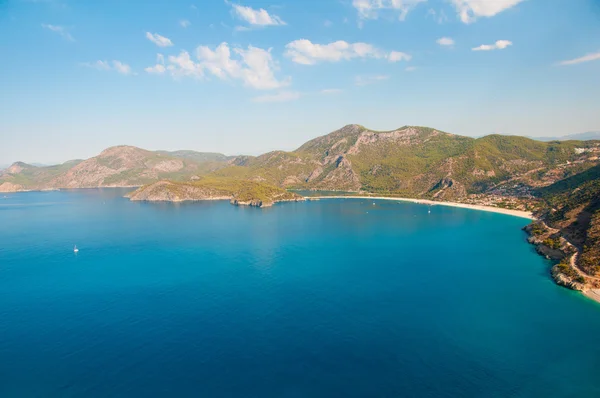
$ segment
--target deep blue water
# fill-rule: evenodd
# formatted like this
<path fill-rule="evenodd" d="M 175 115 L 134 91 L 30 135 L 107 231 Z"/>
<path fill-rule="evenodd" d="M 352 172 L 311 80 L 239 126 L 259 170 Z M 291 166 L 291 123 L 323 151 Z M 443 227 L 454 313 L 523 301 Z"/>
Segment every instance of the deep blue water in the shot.
<path fill-rule="evenodd" d="M 438 206 L 428 215 L 426 205 L 353 199 L 280 204 L 268 209 L 238 208 L 223 202 L 180 204 L 132 203 L 122 197 L 122 190 L 84 190 L 80 191 L 12 194 L 0 201 L 0 397 L 464 397 L 600 397 L 600 305 L 554 284 L 548 276 L 549 263 L 534 253 L 520 229 L 528 220 L 497 214 Z M 72 250 L 75 243 L 81 250 L 76 256 Z"/>

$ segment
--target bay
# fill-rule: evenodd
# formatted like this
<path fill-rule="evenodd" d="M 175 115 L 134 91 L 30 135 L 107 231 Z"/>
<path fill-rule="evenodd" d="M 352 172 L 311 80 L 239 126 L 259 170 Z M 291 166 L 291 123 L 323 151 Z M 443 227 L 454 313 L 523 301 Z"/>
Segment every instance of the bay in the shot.
<path fill-rule="evenodd" d="M 349 199 L 279 204 L 267 209 L 235 207 L 226 202 L 171 204 L 133 203 L 122 197 L 126 190 L 106 189 L 11 194 L 0 200 L 0 397 L 101 397 L 138 396 L 219 397 L 391 397 L 527 397 L 600 396 L 600 346 L 596 343 L 600 330 L 600 306 L 577 293 L 556 286 L 549 277 L 550 263 L 535 253 L 521 230 L 528 220 L 493 213 L 439 206 L 429 207 L 411 203 Z"/>

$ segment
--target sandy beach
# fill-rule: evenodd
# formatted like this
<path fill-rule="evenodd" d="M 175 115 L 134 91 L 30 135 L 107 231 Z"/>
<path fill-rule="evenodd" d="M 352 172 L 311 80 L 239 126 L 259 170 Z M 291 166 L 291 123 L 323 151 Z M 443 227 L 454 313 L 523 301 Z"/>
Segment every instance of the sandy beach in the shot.
<path fill-rule="evenodd" d="M 464 204 L 460 203 L 435 201 L 419 199 L 390 197 L 372 196 L 345 196 L 341 195 L 339 196 L 325 196 L 305 197 L 306 200 L 342 199 L 359 199 L 380 200 L 399 201 L 415 203 L 436 206 L 446 206 L 463 208 L 483 211 L 499 213 L 532 220 L 535 218 L 531 212 L 506 209 L 496 207 L 477 205 Z"/>
<path fill-rule="evenodd" d="M 600 289 L 593 289 L 591 290 L 590 290 L 582 292 L 585 296 L 595 301 L 600 303 Z"/>

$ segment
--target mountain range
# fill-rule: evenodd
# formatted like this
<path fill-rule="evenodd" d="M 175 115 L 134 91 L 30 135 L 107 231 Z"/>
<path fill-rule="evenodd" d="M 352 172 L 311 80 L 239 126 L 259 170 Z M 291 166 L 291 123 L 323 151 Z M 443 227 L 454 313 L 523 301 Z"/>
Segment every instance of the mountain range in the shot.
<path fill-rule="evenodd" d="M 254 181 L 289 189 L 356 191 L 450 200 L 459 200 L 476 194 L 527 195 L 536 187 L 546 186 L 597 164 L 600 151 L 600 141 L 556 141 L 544 142 L 517 136 L 491 135 L 477 139 L 448 133 L 428 127 L 406 126 L 394 130 L 382 132 L 370 130 L 360 125 L 348 125 L 327 135 L 312 139 L 292 152 L 276 151 L 257 156 L 243 156 L 229 157 L 222 154 L 190 151 L 150 151 L 130 146 L 109 147 L 97 156 L 86 160 L 75 160 L 56 166 L 38 167 L 20 162 L 15 163 L 0 173 L 0 191 L 41 190 L 48 189 L 140 186 L 163 180 L 185 182 L 196 181 L 206 176 L 229 179 Z"/>
<path fill-rule="evenodd" d="M 557 140 L 557 141 L 580 140 L 600 140 L 600 130 L 595 132 L 587 132 L 568 135 L 564 136 L 552 137 L 538 137 L 532 138 L 541 141 L 553 141 Z"/>

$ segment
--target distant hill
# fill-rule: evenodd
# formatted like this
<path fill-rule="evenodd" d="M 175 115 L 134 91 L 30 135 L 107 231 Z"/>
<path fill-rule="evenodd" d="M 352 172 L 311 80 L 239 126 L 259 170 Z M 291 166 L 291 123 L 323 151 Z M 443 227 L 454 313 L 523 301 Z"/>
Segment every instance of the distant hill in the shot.
<path fill-rule="evenodd" d="M 234 157 L 218 153 L 200 152 L 188 150 L 181 150 L 177 151 L 156 151 L 156 153 L 160 154 L 179 158 L 192 160 L 200 163 L 209 162 L 225 162 L 234 158 Z"/>
<path fill-rule="evenodd" d="M 592 140 L 600 140 L 600 131 L 595 132 L 589 132 L 573 134 L 564 136 L 556 137 L 532 137 L 533 139 L 541 141 L 552 141 L 559 140 L 557 141 L 579 140 L 583 141 Z"/>
<path fill-rule="evenodd" d="M 73 160 L 56 166 L 38 167 L 18 161 L 0 173 L 0 191 L 38 190 L 46 189 L 140 186 L 164 179 L 180 180 L 184 181 L 216 170 L 227 165 L 225 156 L 218 154 L 205 154 L 189 151 L 180 154 L 176 152 L 171 154 L 160 152 L 154 152 L 130 146 L 110 147 L 97 156 L 86 160 Z"/>

